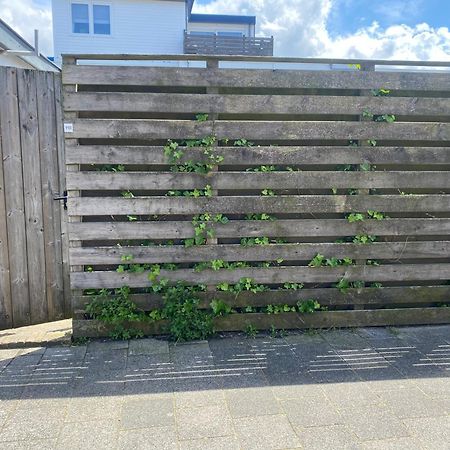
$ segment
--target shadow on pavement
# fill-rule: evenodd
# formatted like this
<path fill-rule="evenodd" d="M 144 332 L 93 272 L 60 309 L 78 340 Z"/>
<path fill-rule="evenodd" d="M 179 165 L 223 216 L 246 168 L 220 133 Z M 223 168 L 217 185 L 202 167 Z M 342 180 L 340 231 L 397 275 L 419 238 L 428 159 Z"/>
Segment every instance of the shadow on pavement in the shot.
<path fill-rule="evenodd" d="M 225 335 L 206 341 L 176 345 L 162 340 L 148 339 L 127 342 L 94 341 L 82 346 L 0 350 L 0 396 L 2 400 L 76 397 L 115 396 L 260 387 L 305 386 L 317 384 L 373 382 L 374 389 L 381 382 L 386 390 L 401 387 L 402 380 L 442 378 L 450 376 L 450 326 L 429 327 L 383 328 L 369 328 L 354 330 L 334 330 L 312 333 L 292 332 L 276 339 L 263 334 L 253 339 L 240 334 Z"/>

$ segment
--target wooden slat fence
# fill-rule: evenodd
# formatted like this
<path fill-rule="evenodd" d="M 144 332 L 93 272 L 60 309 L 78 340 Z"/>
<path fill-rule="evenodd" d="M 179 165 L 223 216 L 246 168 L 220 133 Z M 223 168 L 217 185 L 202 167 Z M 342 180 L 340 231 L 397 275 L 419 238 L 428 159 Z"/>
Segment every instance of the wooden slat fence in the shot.
<path fill-rule="evenodd" d="M 0 329 L 29 325 L 69 317 L 71 312 L 70 301 L 69 288 L 67 258 L 63 265 L 63 242 L 65 234 L 65 227 L 62 221 L 62 203 L 53 199 L 64 190 L 64 170 L 60 173 L 64 158 L 64 137 L 62 132 L 61 75 L 55 73 L 0 67 Z"/>
<path fill-rule="evenodd" d="M 200 295 L 202 308 L 208 308 L 211 299 L 220 298 L 235 308 L 295 305 L 299 300 L 316 299 L 323 309 L 308 315 L 293 312 L 284 314 L 240 313 L 215 319 L 216 330 L 241 330 L 250 323 L 259 328 L 279 328 L 450 323 L 450 278 L 450 78 L 449 72 L 397 72 L 373 71 L 373 64 L 364 63 L 361 70 L 319 71 L 224 69 L 217 66 L 217 59 L 209 59 L 207 68 L 146 67 L 115 65 L 77 65 L 79 59 L 96 59 L 93 55 L 66 57 L 63 68 L 67 176 L 71 275 L 75 313 L 75 334 L 95 336 L 107 334 L 107 328 L 84 315 L 89 290 L 130 286 L 137 306 L 148 311 L 162 306 L 161 296 L 146 293 L 150 285 L 147 274 L 115 270 L 130 254 L 135 264 L 162 264 L 161 278 L 208 286 Z M 207 174 L 175 171 L 164 152 L 166 142 L 199 139 L 214 135 L 213 152 L 221 157 Z M 193 216 L 205 213 L 227 215 L 228 223 L 213 223 L 214 237 L 204 245 L 184 246 L 194 235 Z M 233 294 L 216 291 L 218 283 L 237 284 L 244 277 L 266 287 L 266 292 Z M 205 161 L 204 148 L 180 146 L 184 153 L 176 164 Z M 194 265 L 214 260 L 243 263 L 237 269 L 196 270 Z M 164 332 L 164 322 L 144 325 L 146 333 Z M 310 262 L 318 253 L 330 261 L 319 267 L 311 267 Z M 291 290 L 283 283 L 303 283 L 303 289 Z M 269 245 L 255 245 L 254 238 L 269 238 Z M 261 214 L 270 215 L 269 220 L 257 220 Z M 341 262 L 345 257 L 352 261 L 347 266 Z M 199 198 L 184 195 L 196 191 Z M 129 60 L 131 56 L 109 58 Z M 175 264 L 168 271 L 163 264 Z"/>

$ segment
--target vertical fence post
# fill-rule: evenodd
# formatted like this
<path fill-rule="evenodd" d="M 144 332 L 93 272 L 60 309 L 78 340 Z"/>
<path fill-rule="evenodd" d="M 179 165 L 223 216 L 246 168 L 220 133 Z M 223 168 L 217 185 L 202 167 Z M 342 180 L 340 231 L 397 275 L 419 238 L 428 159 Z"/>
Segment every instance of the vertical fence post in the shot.
<path fill-rule="evenodd" d="M 78 112 L 68 112 L 64 110 L 63 120 L 64 118 L 64 127 L 68 126 L 67 130 L 64 128 L 65 144 L 65 148 L 73 150 L 78 144 L 78 140 L 70 137 L 70 126 L 74 126 L 74 121 L 78 116 Z M 73 57 L 67 57 L 63 56 L 63 70 L 71 65 L 76 65 L 77 60 Z M 63 95 L 76 92 L 77 88 L 77 85 L 63 84 Z M 76 172 L 80 171 L 80 166 L 77 164 L 66 164 L 66 172 Z M 80 190 L 68 190 L 67 193 L 68 200 L 72 198 L 80 197 Z M 68 212 L 68 223 L 81 222 L 81 217 L 79 216 L 71 215 L 70 210 Z M 70 263 L 70 272 L 81 272 L 84 270 L 84 266 L 75 266 Z M 69 250 L 72 248 L 81 247 L 81 242 L 77 241 L 71 241 L 69 235 Z M 71 290 L 72 305 L 75 296 L 81 295 L 82 292 L 77 290 Z"/>
<path fill-rule="evenodd" d="M 63 197 L 66 190 L 66 184 L 65 147 L 63 125 L 63 112 L 62 89 L 62 83 L 61 74 L 54 74 L 54 84 L 56 115 L 56 131 L 58 154 L 58 169 L 59 195 Z M 70 278 L 69 249 L 69 239 L 67 223 L 68 218 L 66 208 L 64 208 L 64 203 L 59 202 L 60 227 L 61 241 L 61 252 L 63 285 L 64 311 L 66 317 L 71 317 L 72 311 L 71 301 Z"/>

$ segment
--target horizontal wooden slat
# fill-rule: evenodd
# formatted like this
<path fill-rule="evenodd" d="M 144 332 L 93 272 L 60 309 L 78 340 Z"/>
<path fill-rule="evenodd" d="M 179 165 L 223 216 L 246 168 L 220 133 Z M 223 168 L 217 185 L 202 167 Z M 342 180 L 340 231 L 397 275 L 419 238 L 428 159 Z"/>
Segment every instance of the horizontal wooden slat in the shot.
<path fill-rule="evenodd" d="M 144 140 L 202 138 L 209 135 L 215 134 L 218 138 L 239 139 L 243 137 L 247 139 L 270 140 L 278 139 L 289 140 L 342 140 L 357 139 L 394 140 L 441 141 L 450 139 L 450 123 L 426 122 L 395 123 L 373 122 L 342 122 L 320 121 L 303 122 L 289 121 L 209 121 L 201 122 L 181 120 L 93 119 L 76 119 L 73 123 L 73 132 L 65 134 L 66 139 L 90 138 L 113 139 L 139 139 Z"/>
<path fill-rule="evenodd" d="M 74 339 L 82 337 L 96 338 L 105 337 L 110 337 L 111 331 L 113 330 L 113 326 L 94 320 L 79 319 L 75 317 L 72 321 L 72 335 Z M 168 334 L 168 322 L 164 320 L 164 321 L 140 323 L 136 323 L 128 324 L 134 329 L 138 328 L 143 330 L 146 335 L 155 335 Z"/>
<path fill-rule="evenodd" d="M 411 188 L 434 189 L 450 189 L 450 172 L 439 171 L 431 172 L 419 171 L 345 172 L 335 171 L 259 173 L 247 172 L 212 172 L 206 175 L 191 173 L 153 172 L 124 172 L 118 173 L 92 172 L 73 172 L 67 174 L 67 189 L 72 190 L 166 190 L 201 189 L 209 184 L 213 189 L 226 190 L 272 189 L 320 189 L 343 188 L 378 188 L 407 189 Z"/>
<path fill-rule="evenodd" d="M 353 59 L 331 58 L 319 58 L 279 56 L 256 56 L 256 57 L 241 55 L 211 55 L 199 54 L 195 55 L 177 54 L 119 54 L 63 54 L 63 61 L 72 63 L 72 59 L 76 62 L 82 60 L 107 60 L 112 61 L 116 60 L 131 61 L 233 61 L 274 62 L 297 63 L 324 64 L 333 64 L 352 65 L 359 64 L 363 67 L 376 65 L 399 66 L 410 67 L 408 66 L 427 67 L 450 67 L 450 63 L 446 61 L 383 60 L 371 59 Z"/>
<path fill-rule="evenodd" d="M 288 147 L 278 146 L 269 147 L 263 146 L 255 146 L 253 147 L 220 147 L 216 152 L 225 158 L 221 165 L 282 165 L 359 164 L 363 163 L 408 165 L 409 164 L 450 164 L 450 147 L 386 147 L 382 146 L 372 147 L 326 146 L 292 146 Z M 167 164 L 168 160 L 164 155 L 163 146 L 76 146 L 66 145 L 66 160 L 68 164 L 135 164 L 156 165 Z M 200 148 L 183 149 L 184 156 L 179 161 L 184 162 L 188 160 L 204 161 L 204 149 Z"/>
<path fill-rule="evenodd" d="M 88 215 L 124 215 L 128 214 L 147 215 L 200 214 L 206 212 L 228 214 L 269 213 L 267 214 L 286 213 L 342 213 L 372 210 L 388 212 L 441 212 L 450 210 L 450 195 L 437 195 L 356 195 L 352 196 L 336 195 L 308 195 L 264 197 L 248 196 L 239 196 L 200 198 L 174 197 L 138 197 L 132 198 L 100 197 L 77 197 L 68 199 L 68 207 L 69 215 L 81 216 Z"/>
<path fill-rule="evenodd" d="M 367 110 L 374 114 L 391 114 L 409 116 L 450 116 L 450 99 L 399 97 L 356 97 L 334 96 L 303 96 L 285 95 L 281 96 L 255 95 L 182 94 L 127 93 L 78 92 L 65 94 L 64 106 L 67 111 L 96 111 L 133 112 L 196 113 L 201 112 L 211 114 L 216 113 L 239 114 L 289 114 L 360 115 L 363 111 Z"/>
<path fill-rule="evenodd" d="M 345 219 L 329 219 L 322 221 L 314 219 L 263 221 L 253 221 L 249 220 L 241 221 L 234 220 L 224 224 L 211 223 L 211 227 L 215 232 L 215 236 L 219 238 L 235 238 L 264 236 L 273 237 L 331 237 L 351 236 L 359 234 L 366 234 L 380 236 L 450 236 L 450 219 L 442 219 L 424 218 L 420 219 L 402 218 L 403 219 L 368 220 L 361 222 L 350 223 Z M 194 229 L 192 223 L 187 221 L 165 222 L 89 222 L 68 223 L 71 240 L 113 240 L 136 239 L 182 239 L 194 237 Z"/>
<path fill-rule="evenodd" d="M 394 90 L 417 90 L 446 91 L 450 90 L 450 77 L 444 73 L 412 73 L 345 71 L 307 71 L 285 70 L 219 69 L 148 67 L 125 66 L 73 65 L 66 65 L 63 72 L 63 84 L 72 84 L 147 86 L 183 86 L 206 87 L 229 87 L 233 88 L 252 87 L 277 88 L 350 89 L 377 89 L 381 88 Z"/>
<path fill-rule="evenodd" d="M 362 280 L 370 282 L 400 281 L 405 282 L 421 280 L 447 280 L 450 272 L 450 264 L 428 264 L 425 271 L 423 265 L 415 264 L 391 265 L 388 269 L 382 266 L 351 266 L 332 268 L 328 267 L 312 268 L 306 266 L 292 267 L 256 268 L 217 271 L 207 270 L 199 272 L 189 269 L 183 269 L 172 271 L 161 270 L 161 278 L 166 278 L 174 282 L 181 281 L 189 283 L 214 285 L 222 282 L 237 283 L 240 279 L 248 277 L 258 283 L 273 284 L 288 282 L 323 283 L 335 282 L 344 277 L 350 281 Z M 105 271 L 98 271 L 94 272 L 72 272 L 71 283 L 73 289 L 104 288 L 102 287 L 116 288 L 125 285 L 132 287 L 144 287 L 150 285 L 147 274 L 120 273 Z"/>
<path fill-rule="evenodd" d="M 131 255 L 134 263 L 166 263 L 199 262 L 220 259 L 227 261 L 270 261 L 276 259 L 282 259 L 286 261 L 299 260 L 309 260 L 319 253 L 328 257 L 360 259 L 383 259 L 394 260 L 418 258 L 446 258 L 450 256 L 450 240 L 448 241 L 418 242 L 402 242 L 374 243 L 368 246 L 350 243 L 343 244 L 325 243 L 318 244 L 314 243 L 277 244 L 247 247 L 237 245 L 209 245 L 186 248 L 182 246 L 122 247 L 96 247 L 74 248 L 70 249 L 70 258 L 73 265 L 82 265 L 121 264 L 122 256 Z"/>
<path fill-rule="evenodd" d="M 261 314 L 234 314 L 214 319 L 214 331 L 244 331 L 250 324 L 259 330 L 267 330 L 273 326 L 277 329 L 285 329 L 331 328 L 376 326 L 442 324 L 450 323 L 450 308 L 399 308 L 394 309 L 343 311 L 319 311 L 312 314 L 301 315 L 294 313 L 287 313 L 275 315 Z M 73 320 L 73 331 L 74 337 L 107 337 L 112 328 L 95 320 Z M 152 323 L 133 324 L 133 328 L 139 328 L 147 335 L 167 333 L 167 321 L 160 321 Z"/>
<path fill-rule="evenodd" d="M 262 307 L 275 304 L 281 304 L 296 305 L 298 301 L 314 299 L 324 306 L 365 305 L 411 304 L 420 303 L 450 303 L 450 286 L 410 286 L 406 287 L 392 287 L 349 289 L 344 292 L 334 288 L 320 288 L 293 290 L 272 290 L 256 294 L 246 291 L 237 294 L 217 291 L 211 292 L 199 292 L 197 295 L 199 299 L 199 307 L 203 309 L 209 309 L 212 299 L 221 299 L 234 308 L 250 306 L 255 307 Z M 130 299 L 141 309 L 147 311 L 163 307 L 163 300 L 161 295 L 155 294 L 131 294 Z M 93 300 L 93 296 L 75 296 L 73 300 L 73 307 L 75 311 L 83 310 Z"/>
<path fill-rule="evenodd" d="M 331 328 L 352 327 L 375 326 L 437 324 L 450 323 L 450 308 L 415 308 L 401 309 L 395 309 L 356 311 L 340 311 L 318 312 L 306 315 L 298 315 L 294 313 L 287 313 L 278 315 L 256 314 L 238 314 L 217 318 L 215 324 L 215 331 L 243 331 L 251 323 L 257 330 L 269 330 L 273 324 L 276 329 L 315 328 Z"/>

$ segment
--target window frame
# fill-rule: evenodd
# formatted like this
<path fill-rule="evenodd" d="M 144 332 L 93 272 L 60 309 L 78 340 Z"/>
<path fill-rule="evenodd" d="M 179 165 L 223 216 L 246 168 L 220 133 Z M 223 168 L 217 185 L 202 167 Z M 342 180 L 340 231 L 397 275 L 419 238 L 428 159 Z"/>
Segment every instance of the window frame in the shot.
<path fill-rule="evenodd" d="M 102 0 L 71 0 L 68 4 L 68 12 L 69 10 L 71 36 L 82 38 L 92 37 L 103 38 L 109 38 L 113 37 L 114 8 L 111 2 Z M 75 33 L 73 29 L 72 4 L 88 5 L 89 29 L 89 33 Z M 94 33 L 94 6 L 109 6 L 109 20 L 110 34 L 102 34 Z"/>
<path fill-rule="evenodd" d="M 111 16 L 111 6 L 102 2 L 99 2 L 94 0 L 92 3 L 92 33 L 93 35 L 102 36 L 110 36 L 111 34 L 111 21 L 112 23 Z M 95 24 L 96 26 L 95 20 L 94 7 L 107 7 L 108 9 L 108 19 L 109 33 L 96 33 L 95 30 Z"/>
<path fill-rule="evenodd" d="M 89 35 L 90 33 L 90 12 L 89 3 L 85 2 L 78 1 L 74 1 L 70 3 L 70 10 L 71 28 L 72 34 L 79 35 Z M 88 31 L 86 32 L 76 32 L 75 29 L 74 13 L 73 9 L 75 5 L 88 7 L 87 8 L 87 19 Z"/>

